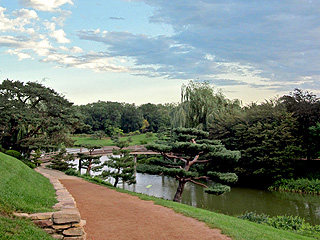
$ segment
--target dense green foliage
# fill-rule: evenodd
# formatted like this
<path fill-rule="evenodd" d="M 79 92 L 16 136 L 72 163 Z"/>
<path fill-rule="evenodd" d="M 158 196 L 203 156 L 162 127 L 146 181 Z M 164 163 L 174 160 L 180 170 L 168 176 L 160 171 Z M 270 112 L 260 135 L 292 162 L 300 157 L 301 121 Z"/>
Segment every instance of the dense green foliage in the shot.
<path fill-rule="evenodd" d="M 33 149 L 47 150 L 56 148 L 62 144 L 67 146 L 72 144 L 71 140 L 68 136 L 69 132 L 74 130 L 78 125 L 78 119 L 72 107 L 72 103 L 68 101 L 62 96 L 53 90 L 35 82 L 28 82 L 25 84 L 19 81 L 4 80 L 0 85 L 0 108 L 1 112 L 0 119 L 0 143 L 2 147 L 8 150 L 17 150 L 28 157 Z"/>
<path fill-rule="evenodd" d="M 129 146 L 129 142 L 127 141 L 121 140 L 117 140 L 115 145 L 119 148 L 117 149 L 113 148 L 113 155 L 108 157 L 110 158 L 102 165 L 109 167 L 108 168 L 108 169 L 103 171 L 100 176 L 104 179 L 111 177 L 114 179 L 114 187 L 116 187 L 119 182 L 120 181 L 125 182 L 129 184 L 131 184 L 135 183 L 134 168 L 134 161 L 133 156 L 129 155 L 130 151 L 129 149 L 124 149 Z"/>
<path fill-rule="evenodd" d="M 285 110 L 284 106 L 275 101 L 268 101 L 259 105 L 253 104 L 240 111 L 228 114 L 223 118 L 215 121 L 211 126 L 210 135 L 212 139 L 220 139 L 228 148 L 241 151 L 241 159 L 234 166 L 219 164 L 222 169 L 234 171 L 241 177 L 254 179 L 261 184 L 265 183 L 268 184 L 279 178 L 291 176 L 294 171 L 293 164 L 293 160 L 298 158 L 302 155 L 301 140 L 296 131 L 298 124 L 295 118 Z"/>
<path fill-rule="evenodd" d="M 52 207 L 57 201 L 55 198 L 55 191 L 48 179 L 28 167 L 20 161 L 7 155 L 0 153 L 0 201 L 1 211 L 10 213 L 14 211 L 31 212 L 39 212 L 52 211 Z"/>
<path fill-rule="evenodd" d="M 148 104 L 144 104 L 138 107 L 132 104 L 113 102 L 109 102 L 98 101 L 98 102 L 76 107 L 81 112 L 83 121 L 82 127 L 76 133 L 91 133 L 100 131 L 104 132 L 108 136 L 116 135 L 122 132 L 127 133 L 138 131 L 146 132 L 148 131 L 157 132 L 163 128 L 168 128 L 170 125 L 170 112 L 173 107 L 169 104 L 163 105 L 159 104 L 157 105 L 149 103 Z M 144 127 L 143 123 L 148 123 Z"/>
<path fill-rule="evenodd" d="M 137 169 L 137 171 L 151 174 L 162 174 L 175 177 L 180 182 L 173 200 L 179 202 L 184 189 L 185 183 L 190 182 L 203 186 L 207 188 L 207 193 L 221 194 L 227 191 L 231 191 L 229 187 L 219 184 L 215 184 L 210 188 L 202 182 L 210 179 L 210 176 L 214 177 L 216 181 L 225 181 L 228 177 L 229 183 L 237 181 L 236 177 L 230 175 L 226 175 L 210 172 L 208 175 L 208 169 L 202 166 L 204 164 L 208 167 L 210 166 L 209 162 L 213 162 L 218 159 L 222 160 L 224 159 L 236 161 L 240 156 L 239 152 L 227 150 L 220 141 L 207 139 L 209 133 L 204 131 L 193 128 L 176 128 L 172 130 L 171 139 L 159 141 L 145 146 L 149 149 L 158 152 L 163 156 L 163 160 L 157 159 L 150 160 L 148 165 L 140 165 Z"/>
<path fill-rule="evenodd" d="M 282 179 L 275 182 L 269 189 L 271 190 L 275 190 L 293 192 L 311 194 L 320 194 L 320 179 L 308 179 L 300 178 L 298 179 Z"/>
<path fill-rule="evenodd" d="M 297 216 L 281 216 L 269 217 L 268 215 L 262 214 L 257 214 L 252 212 L 248 212 L 238 218 L 242 219 L 247 220 L 249 221 L 267 225 L 275 228 L 289 231 L 293 231 L 299 234 L 320 239 L 320 226 L 318 225 L 313 226 L 308 223 L 305 222 L 305 220 Z"/>
<path fill-rule="evenodd" d="M 76 160 L 75 159 L 74 155 L 72 154 L 67 153 L 66 149 L 64 148 L 60 150 L 59 153 L 51 157 L 51 163 L 49 166 L 49 167 L 60 171 L 64 171 L 67 170 L 73 166 L 73 164 L 69 162 L 72 161 Z"/>
<path fill-rule="evenodd" d="M 318 98 L 311 92 L 305 91 L 305 92 L 299 89 L 295 89 L 295 91 L 289 95 L 286 95 L 281 98 L 280 99 L 285 106 L 288 112 L 292 113 L 299 123 L 297 127 L 298 132 L 302 139 L 303 148 L 305 156 L 308 160 L 316 158 L 317 154 L 320 150 L 320 135 L 313 135 L 309 128 L 316 126 L 320 121 L 320 98 Z"/>

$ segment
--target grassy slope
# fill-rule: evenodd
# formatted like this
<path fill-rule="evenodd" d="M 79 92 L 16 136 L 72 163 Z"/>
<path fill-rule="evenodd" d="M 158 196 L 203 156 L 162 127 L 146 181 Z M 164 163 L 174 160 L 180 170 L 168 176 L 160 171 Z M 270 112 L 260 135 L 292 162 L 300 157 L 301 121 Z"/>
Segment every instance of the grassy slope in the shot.
<path fill-rule="evenodd" d="M 20 161 L 7 155 L 0 153 L 0 204 L 2 212 L 4 211 L 8 213 L 15 211 L 28 212 L 39 212 L 52 211 L 52 207 L 57 201 L 55 198 L 55 192 L 49 180 L 28 167 Z"/>
<path fill-rule="evenodd" d="M 0 153 L 0 239 L 3 240 L 9 239 L 26 240 L 30 239 L 39 240 L 37 239 L 48 240 L 53 239 L 41 229 L 37 227 L 29 220 L 22 219 L 10 216 L 15 211 L 28 212 L 39 212 L 52 211 L 52 207 L 57 201 L 55 198 L 55 191 L 48 179 L 28 167 L 20 161 L 7 155 Z"/>
<path fill-rule="evenodd" d="M 76 136 L 71 137 L 74 141 L 75 139 L 75 145 L 77 146 L 87 144 L 97 145 L 108 146 L 113 146 L 115 145 L 111 139 L 109 138 L 102 138 L 101 140 L 93 138 L 90 136 L 81 136 L 83 137 L 78 136 L 74 135 Z M 130 145 L 141 145 L 140 141 L 143 140 L 149 141 L 148 142 L 148 143 L 153 141 L 157 139 L 155 134 L 152 135 L 154 136 L 150 138 L 146 138 L 144 133 L 139 135 L 137 135 L 131 136 L 132 142 L 131 141 Z M 129 137 L 122 137 L 123 139 L 127 139 Z"/>

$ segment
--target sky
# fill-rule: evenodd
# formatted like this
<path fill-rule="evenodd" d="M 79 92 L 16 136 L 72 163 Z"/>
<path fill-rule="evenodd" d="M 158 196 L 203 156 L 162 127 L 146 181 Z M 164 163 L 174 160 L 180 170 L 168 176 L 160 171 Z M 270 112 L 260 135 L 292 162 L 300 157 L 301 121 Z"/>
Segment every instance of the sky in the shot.
<path fill-rule="evenodd" d="M 182 1 L 160 0 L 0 0 L 0 81 L 5 79 L 26 81 L 36 81 L 57 91 L 76 104 L 85 104 L 100 101 L 115 101 L 139 104 L 148 103 L 171 103 L 180 101 L 180 91 L 182 84 L 187 84 L 190 80 L 198 82 L 206 81 L 230 99 L 240 99 L 243 103 L 260 102 L 292 92 L 296 87 L 320 95 L 320 0 L 236 0 L 186 0 Z"/>

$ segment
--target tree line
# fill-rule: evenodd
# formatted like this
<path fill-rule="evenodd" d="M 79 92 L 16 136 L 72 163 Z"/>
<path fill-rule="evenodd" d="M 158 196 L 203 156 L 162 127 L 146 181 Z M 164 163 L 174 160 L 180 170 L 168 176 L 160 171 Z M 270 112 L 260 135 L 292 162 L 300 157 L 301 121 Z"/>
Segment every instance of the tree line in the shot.
<path fill-rule="evenodd" d="M 31 82 L 25 83 L 6 79 L 0 85 L 0 143 L 2 148 L 6 150 L 16 150 L 22 153 L 25 157 L 29 157 L 32 150 L 51 151 L 63 146 L 72 146 L 71 133 L 84 133 L 88 134 L 99 133 L 110 137 L 121 133 L 140 132 L 148 132 L 161 133 L 168 142 L 174 138 L 173 129 L 193 129 L 208 132 L 207 141 L 219 141 L 223 147 L 231 151 L 240 152 L 242 156 L 236 160 L 222 156 L 204 164 L 206 169 L 210 163 L 210 171 L 237 173 L 239 179 L 268 184 L 278 179 L 304 173 L 305 169 L 299 165 L 299 159 L 305 159 L 310 161 L 319 157 L 320 149 L 320 99 L 311 92 L 296 89 L 292 92 L 276 99 L 271 99 L 261 103 L 252 103 L 243 107 L 240 100 L 230 100 L 207 83 L 190 82 L 181 87 L 181 103 L 155 104 L 149 103 L 138 106 L 126 103 L 103 101 L 78 106 L 71 103 L 62 95 L 39 83 Z M 196 171 L 201 172 L 200 168 Z"/>

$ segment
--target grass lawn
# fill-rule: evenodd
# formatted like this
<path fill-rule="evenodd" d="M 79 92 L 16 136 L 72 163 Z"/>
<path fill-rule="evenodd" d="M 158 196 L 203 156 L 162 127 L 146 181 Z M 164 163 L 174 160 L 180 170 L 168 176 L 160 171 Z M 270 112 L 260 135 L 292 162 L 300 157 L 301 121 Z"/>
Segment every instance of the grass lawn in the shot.
<path fill-rule="evenodd" d="M 85 136 L 77 135 L 79 136 L 75 135 L 71 137 L 75 141 L 74 145 L 77 146 L 83 145 L 86 144 L 96 145 L 107 146 L 114 146 L 115 144 L 113 142 L 110 138 L 102 138 L 101 140 L 94 138 L 93 137 L 89 135 Z M 156 134 L 153 134 L 153 136 L 149 138 L 146 138 L 146 134 L 142 134 L 138 135 L 130 136 L 131 140 L 133 141 L 129 144 L 132 145 L 144 145 L 140 143 L 142 142 L 140 141 L 145 141 L 148 143 L 150 143 L 157 139 Z M 127 140 L 129 137 L 121 137 L 121 139 Z"/>
<path fill-rule="evenodd" d="M 52 207 L 57 201 L 55 197 L 55 191 L 49 180 L 33 170 L 20 161 L 10 156 L 0 153 L 0 239 L 54 239 L 49 236 L 41 229 L 35 226 L 31 221 L 23 219 L 12 217 L 12 212 L 26 212 L 30 213 L 37 212 L 46 212 L 53 211 Z"/>
<path fill-rule="evenodd" d="M 17 218 L 4 217 L 0 215 L 0 239 L 3 240 L 41 240 L 53 240 L 53 238 L 46 233 L 45 232 L 30 221 L 28 220 Z"/>

